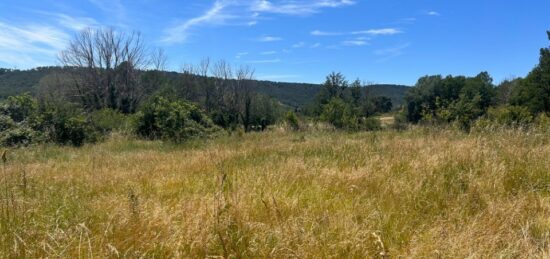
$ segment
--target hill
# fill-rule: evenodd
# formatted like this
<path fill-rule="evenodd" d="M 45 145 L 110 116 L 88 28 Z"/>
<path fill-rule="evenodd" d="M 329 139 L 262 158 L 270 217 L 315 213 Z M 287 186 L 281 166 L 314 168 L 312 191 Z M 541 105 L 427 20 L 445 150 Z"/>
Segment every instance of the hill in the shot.
<path fill-rule="evenodd" d="M 282 82 L 264 81 L 258 80 L 256 86 L 256 90 L 261 93 L 271 97 L 286 105 L 294 107 L 302 107 L 311 102 L 320 89 L 321 84 L 294 83 Z M 40 67 L 28 70 L 20 70 L 4 69 L 0 68 L 0 99 L 4 99 L 9 96 L 29 92 L 34 93 L 35 87 L 43 77 L 51 73 L 62 70 L 60 67 Z M 400 85 L 381 84 L 367 86 L 368 93 L 373 96 L 386 96 L 391 98 L 395 108 L 403 103 L 405 94 L 409 87 Z M 175 77 L 179 73 L 170 73 L 170 77 Z"/>

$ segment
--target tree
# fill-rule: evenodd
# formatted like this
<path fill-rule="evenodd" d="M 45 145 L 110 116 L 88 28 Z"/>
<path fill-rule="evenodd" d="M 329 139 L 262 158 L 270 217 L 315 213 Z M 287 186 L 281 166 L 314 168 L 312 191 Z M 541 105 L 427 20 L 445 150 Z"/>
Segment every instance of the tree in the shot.
<path fill-rule="evenodd" d="M 68 94 L 75 96 L 85 108 L 90 109 L 112 108 L 126 113 L 130 113 L 135 111 L 140 101 L 144 98 L 145 94 L 140 83 L 139 73 L 146 67 L 149 62 L 146 53 L 146 49 L 140 34 L 136 31 L 129 34 L 122 32 L 116 32 L 112 29 L 86 29 L 72 39 L 66 49 L 60 53 L 59 59 L 62 64 L 67 67 L 72 81 L 70 85 L 72 91 Z M 156 56 L 156 65 L 160 68 L 163 64 L 162 58 Z"/>
<path fill-rule="evenodd" d="M 374 105 L 375 112 L 380 113 L 385 113 L 391 111 L 393 106 L 391 99 L 387 97 L 383 96 L 377 96 L 371 99 Z"/>
<path fill-rule="evenodd" d="M 495 92 L 490 75 L 486 72 L 482 72 L 475 77 L 467 78 L 463 76 L 454 77 L 450 76 L 443 78 L 440 76 L 428 76 L 420 78 L 415 87 L 408 92 L 405 99 L 407 107 L 407 119 L 414 123 L 421 121 L 444 123 L 453 122 L 457 122 L 461 128 L 468 130 L 473 121 L 486 113 L 487 109 L 493 102 Z"/>
<path fill-rule="evenodd" d="M 325 82 L 317 95 L 315 101 L 315 109 L 314 113 L 317 115 L 321 114 L 323 110 L 323 106 L 327 104 L 334 98 L 343 98 L 343 92 L 348 87 L 348 83 L 344 76 L 340 73 L 332 72 L 326 78 Z"/>
<path fill-rule="evenodd" d="M 527 106 L 532 113 L 538 113 L 543 112 L 550 113 L 550 47 L 540 49 L 539 64 L 532 70 L 524 80 L 521 80 L 518 86 L 513 93 L 512 104 L 517 105 L 522 105 Z M 550 41 L 550 31 L 547 32 Z"/>

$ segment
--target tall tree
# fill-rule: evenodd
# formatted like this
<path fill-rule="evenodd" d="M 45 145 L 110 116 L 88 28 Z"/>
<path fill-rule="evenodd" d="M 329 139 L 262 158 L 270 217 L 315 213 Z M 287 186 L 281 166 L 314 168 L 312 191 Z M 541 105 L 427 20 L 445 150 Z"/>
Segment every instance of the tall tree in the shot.
<path fill-rule="evenodd" d="M 126 112 L 133 112 L 145 94 L 140 84 L 139 72 L 145 68 L 150 61 L 147 56 L 146 49 L 140 33 L 136 32 L 129 33 L 117 32 L 112 29 L 86 29 L 72 39 L 66 49 L 60 53 L 59 59 L 63 65 L 70 68 L 70 75 L 72 79 L 72 94 L 78 98 L 84 107 L 89 109 L 110 108 Z"/>
<path fill-rule="evenodd" d="M 532 113 L 546 112 L 550 112 L 550 47 L 540 49 L 540 54 L 539 63 L 519 85 L 515 90 L 512 99 L 512 103 L 518 105 L 523 105 L 528 107 Z M 547 32 L 550 41 L 550 31 Z"/>

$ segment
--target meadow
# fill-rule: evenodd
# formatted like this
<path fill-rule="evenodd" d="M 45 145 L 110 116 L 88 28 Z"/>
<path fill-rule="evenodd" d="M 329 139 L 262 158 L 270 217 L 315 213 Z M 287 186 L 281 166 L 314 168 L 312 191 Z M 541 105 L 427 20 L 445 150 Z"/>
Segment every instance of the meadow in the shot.
<path fill-rule="evenodd" d="M 131 257 L 154 258 L 203 258 L 207 257 L 246 258 L 394 258 L 402 257 L 433 258 L 463 257 L 550 258 L 550 134 L 536 131 L 506 130 L 468 134 L 452 130 L 420 128 L 410 130 L 353 133 L 337 132 L 286 132 L 282 130 L 220 137 L 177 145 L 153 141 L 143 141 L 115 134 L 103 143 L 86 145 L 80 148 L 45 145 L 9 150 L 1 170 L 0 257 L 57 258 L 112 258 Z"/>

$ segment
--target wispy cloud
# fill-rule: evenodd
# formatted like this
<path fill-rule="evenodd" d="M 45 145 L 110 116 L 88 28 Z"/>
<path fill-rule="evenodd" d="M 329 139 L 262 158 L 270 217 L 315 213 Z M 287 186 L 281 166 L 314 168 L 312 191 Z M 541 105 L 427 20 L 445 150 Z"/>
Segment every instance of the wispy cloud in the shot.
<path fill-rule="evenodd" d="M 183 23 L 165 30 L 165 37 L 160 41 L 167 43 L 180 43 L 185 41 L 189 37 L 190 31 L 193 27 L 205 24 L 222 24 L 226 20 L 231 17 L 222 13 L 222 12 L 227 5 L 226 1 L 216 1 L 213 6 L 200 16 L 188 20 Z"/>
<path fill-rule="evenodd" d="M 237 54 L 235 58 L 238 59 L 242 58 L 242 57 L 247 55 L 250 53 L 246 52 L 241 52 L 237 53 Z"/>
<path fill-rule="evenodd" d="M 258 60 L 251 60 L 245 62 L 247 63 L 254 64 L 258 64 L 275 63 L 280 63 L 281 61 L 282 60 L 277 58 L 275 59 Z"/>
<path fill-rule="evenodd" d="M 282 39 L 281 37 L 271 36 L 262 36 L 256 39 L 255 40 L 259 42 L 268 42 L 281 41 Z"/>
<path fill-rule="evenodd" d="M 379 62 L 383 62 L 394 58 L 400 56 L 404 54 L 404 50 L 410 46 L 412 44 L 408 43 L 403 43 L 405 44 L 398 45 L 393 47 L 375 50 L 374 54 L 380 57 L 377 61 Z"/>
<path fill-rule="evenodd" d="M 275 4 L 271 1 L 265 0 L 257 0 L 252 2 L 252 4 L 250 7 L 251 10 L 257 12 L 272 13 L 290 15 L 308 15 L 319 12 L 322 8 L 335 8 L 353 5 L 357 2 L 350 0 L 330 0 L 288 1 L 284 1 L 283 3 Z"/>
<path fill-rule="evenodd" d="M 358 39 L 354 40 L 350 40 L 342 41 L 341 44 L 345 46 L 361 46 L 368 45 L 368 42 L 365 40 L 361 40 Z"/>
<path fill-rule="evenodd" d="M 344 7 L 353 5 L 357 2 L 353 0 L 297 0 L 287 1 L 249 0 L 216 0 L 213 5 L 200 15 L 178 23 L 165 29 L 161 42 L 172 44 L 185 42 L 189 37 L 193 28 L 203 25 L 213 25 L 217 26 L 231 24 L 253 26 L 259 23 L 264 16 L 271 14 L 298 16 L 306 16 L 318 13 L 323 9 Z M 105 6 L 106 0 L 89 0 L 100 6 Z"/>
<path fill-rule="evenodd" d="M 355 35 L 361 34 L 374 35 L 391 35 L 398 34 L 402 33 L 402 31 L 398 29 L 394 28 L 383 28 L 381 29 L 372 29 L 361 31 L 356 31 L 351 33 Z"/>
<path fill-rule="evenodd" d="M 91 28 L 100 26 L 100 23 L 94 19 L 89 17 L 78 17 L 70 16 L 66 14 L 62 13 L 58 13 L 48 12 L 37 11 L 37 13 L 45 15 L 51 17 L 56 20 L 57 23 L 67 29 L 75 31 L 80 31 L 87 28 Z"/>
<path fill-rule="evenodd" d="M 57 28 L 49 26 L 32 24 L 31 25 L 19 26 L 0 22 L 0 62 L 27 67 L 51 64 L 55 59 L 56 54 L 65 47 L 70 37 L 66 32 Z"/>
<path fill-rule="evenodd" d="M 434 16 L 438 16 L 442 15 L 438 12 L 434 11 L 431 11 L 427 12 L 427 15 Z"/>
<path fill-rule="evenodd" d="M 310 32 L 310 34 L 314 36 L 335 36 L 342 35 L 345 33 L 337 32 L 331 32 L 318 30 L 315 30 Z"/>

